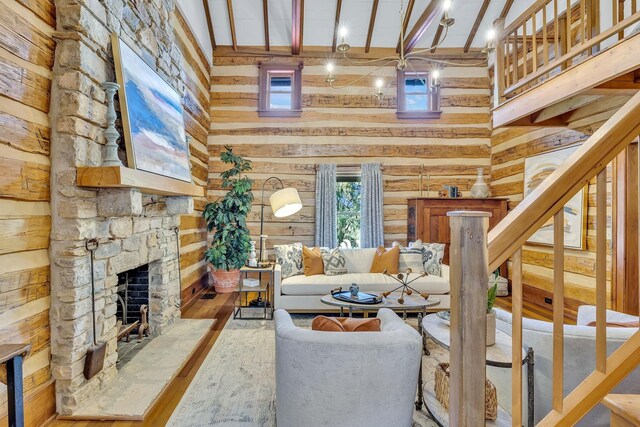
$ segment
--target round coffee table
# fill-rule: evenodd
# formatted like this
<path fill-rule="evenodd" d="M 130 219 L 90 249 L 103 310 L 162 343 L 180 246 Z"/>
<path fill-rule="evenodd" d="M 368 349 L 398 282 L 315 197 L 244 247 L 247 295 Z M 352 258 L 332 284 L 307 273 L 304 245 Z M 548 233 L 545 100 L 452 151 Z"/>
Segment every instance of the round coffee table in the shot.
<path fill-rule="evenodd" d="M 407 311 L 421 311 L 426 314 L 426 308 L 431 307 L 435 307 L 441 303 L 440 299 L 431 296 L 427 299 L 414 295 L 405 295 L 403 304 L 398 303 L 399 294 L 392 293 L 387 297 L 383 297 L 382 302 L 375 304 L 361 304 L 353 302 L 342 301 L 335 299 L 330 293 L 321 297 L 321 302 L 331 306 L 336 306 L 340 308 L 340 317 L 344 316 L 344 309 L 348 308 L 349 317 L 352 317 L 354 310 L 367 311 L 373 311 L 382 308 L 388 308 L 395 311 L 402 311 L 405 320 Z"/>

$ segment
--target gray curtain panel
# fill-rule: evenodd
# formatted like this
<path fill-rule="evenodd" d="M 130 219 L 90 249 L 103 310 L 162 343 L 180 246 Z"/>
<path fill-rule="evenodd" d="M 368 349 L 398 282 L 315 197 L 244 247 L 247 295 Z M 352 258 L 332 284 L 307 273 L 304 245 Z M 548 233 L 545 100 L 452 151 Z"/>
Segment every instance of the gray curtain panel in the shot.
<path fill-rule="evenodd" d="M 383 182 L 382 178 L 381 165 L 376 163 L 365 164 L 362 166 L 361 185 L 361 247 L 366 248 L 384 245 L 383 211 Z"/>
<path fill-rule="evenodd" d="M 337 247 L 337 209 L 336 192 L 337 166 L 334 164 L 323 164 L 318 167 L 316 179 L 316 201 L 315 230 L 315 246 L 333 248 Z"/>

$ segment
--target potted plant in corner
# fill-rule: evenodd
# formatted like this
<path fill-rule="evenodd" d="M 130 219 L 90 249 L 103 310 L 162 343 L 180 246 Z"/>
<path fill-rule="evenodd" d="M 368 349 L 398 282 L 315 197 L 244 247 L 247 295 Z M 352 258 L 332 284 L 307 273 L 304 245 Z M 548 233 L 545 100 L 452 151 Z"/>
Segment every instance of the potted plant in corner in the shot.
<path fill-rule="evenodd" d="M 220 157 L 222 162 L 232 165 L 229 169 L 221 173 L 221 187 L 228 192 L 215 201 L 206 205 L 203 214 L 209 231 L 213 232 L 211 245 L 205 254 L 205 258 L 212 264 L 212 276 L 216 292 L 221 293 L 232 293 L 239 283 L 240 274 L 239 269 L 244 266 L 251 252 L 250 235 L 246 222 L 246 218 L 251 209 L 253 198 L 251 190 L 252 182 L 244 173 L 252 169 L 251 162 L 238 155 L 234 154 L 231 148 L 226 146 Z"/>

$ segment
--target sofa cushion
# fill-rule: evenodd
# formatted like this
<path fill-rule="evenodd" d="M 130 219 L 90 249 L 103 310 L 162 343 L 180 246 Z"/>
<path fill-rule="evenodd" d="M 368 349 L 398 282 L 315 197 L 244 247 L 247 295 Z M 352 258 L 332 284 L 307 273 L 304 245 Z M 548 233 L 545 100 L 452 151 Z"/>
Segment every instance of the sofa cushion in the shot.
<path fill-rule="evenodd" d="M 384 273 L 385 271 L 391 274 L 397 274 L 398 270 L 399 254 L 400 248 L 397 246 L 387 251 L 383 246 L 377 247 L 370 269 L 370 273 Z"/>
<path fill-rule="evenodd" d="M 352 283 L 356 283 L 362 292 L 379 292 L 392 290 L 400 285 L 397 281 L 381 273 L 362 273 L 334 276 L 319 275 L 311 276 L 294 276 L 282 280 L 280 288 L 283 295 L 316 295 L 320 296 L 328 294 L 334 289 L 340 287 L 346 290 Z M 443 266 L 443 273 L 445 277 L 433 276 L 421 277 L 410 285 L 418 291 L 433 294 L 445 294 L 449 292 L 449 285 L 448 266 Z"/>
<path fill-rule="evenodd" d="M 438 243 L 429 243 L 427 244 L 423 244 L 423 263 L 424 269 L 428 274 L 433 275 L 442 276 L 442 265 L 444 254 L 445 245 Z"/>
<path fill-rule="evenodd" d="M 324 267 L 324 274 L 328 276 L 333 276 L 345 274 L 347 273 L 346 265 L 346 261 L 342 249 L 339 248 L 328 251 L 322 251 L 322 255 Z"/>
<path fill-rule="evenodd" d="M 303 274 L 303 260 L 302 253 L 303 247 L 302 243 L 292 243 L 294 244 L 278 245 L 273 246 L 276 256 L 276 262 L 281 266 L 282 276 L 284 278 Z"/>
<path fill-rule="evenodd" d="M 375 252 L 376 252 L 376 248 L 363 248 L 361 249 L 350 249 L 342 250 L 346 263 L 347 273 L 369 273 Z"/>
<path fill-rule="evenodd" d="M 309 276 L 321 274 L 324 274 L 324 268 L 321 250 L 320 248 L 309 248 L 303 245 L 303 261 L 304 275 Z"/>
<path fill-rule="evenodd" d="M 344 317 L 340 318 L 321 316 L 316 316 L 312 322 L 312 330 L 316 331 L 339 332 L 377 332 L 381 331 L 381 320 L 378 318 L 366 318 L 360 319 Z"/>
<path fill-rule="evenodd" d="M 415 273 L 420 273 L 424 271 L 423 260 L 423 251 L 422 244 L 420 244 L 420 248 L 414 248 L 416 249 L 400 247 L 398 271 L 402 273 L 405 273 L 407 269 L 411 269 Z"/>

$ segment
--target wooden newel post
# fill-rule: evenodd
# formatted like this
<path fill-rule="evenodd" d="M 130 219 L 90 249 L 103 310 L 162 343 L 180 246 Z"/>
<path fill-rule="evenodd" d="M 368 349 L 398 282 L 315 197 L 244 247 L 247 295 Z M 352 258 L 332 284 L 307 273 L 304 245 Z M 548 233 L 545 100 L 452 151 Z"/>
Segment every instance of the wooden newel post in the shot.
<path fill-rule="evenodd" d="M 468 427 L 485 426 L 486 337 L 488 270 L 488 259 L 487 236 L 490 213 L 475 211 L 455 211 L 446 213 L 450 220 L 451 237 L 450 254 L 451 321 L 449 418 L 451 426 Z"/>

